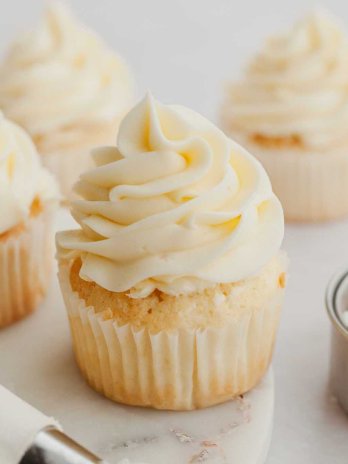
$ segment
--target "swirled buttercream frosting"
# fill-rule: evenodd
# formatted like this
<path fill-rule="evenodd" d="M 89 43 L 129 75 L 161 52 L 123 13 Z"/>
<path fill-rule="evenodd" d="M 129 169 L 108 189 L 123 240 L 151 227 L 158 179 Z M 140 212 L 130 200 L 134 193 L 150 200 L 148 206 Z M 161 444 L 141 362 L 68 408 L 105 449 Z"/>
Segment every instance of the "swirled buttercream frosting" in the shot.
<path fill-rule="evenodd" d="M 310 149 L 324 149 L 347 142 L 348 112 L 348 38 L 338 21 L 322 11 L 318 11 L 297 24 L 289 33 L 270 38 L 261 51 L 251 62 L 242 80 L 229 86 L 227 93 L 222 115 L 224 127 L 229 132 L 244 140 L 245 136 L 257 142 L 281 142 Z"/>
<path fill-rule="evenodd" d="M 15 124 L 6 119 L 0 112 L 0 234 L 7 232 L 16 226 L 24 222 L 29 218 L 33 204 L 35 201 L 43 206 L 49 203 L 56 203 L 59 197 L 57 187 L 53 178 L 41 165 L 39 156 L 33 143 L 30 138 L 24 130 Z"/>
<path fill-rule="evenodd" d="M 122 121 L 118 136 L 117 147 L 98 148 L 94 153 L 96 168 L 82 175 L 76 189 L 83 199 L 72 202 L 72 214 L 81 226 L 80 230 L 59 233 L 57 237 L 59 259 L 68 260 L 80 255 L 82 262 L 80 278 L 91 281 L 110 291 L 121 292 L 127 291 L 133 297 L 145 297 L 156 289 L 172 295 L 195 292 L 218 283 L 238 281 L 256 273 L 278 252 L 283 236 L 283 214 L 281 205 L 272 191 L 270 182 L 264 170 L 257 160 L 206 119 L 185 107 L 163 105 L 148 95 Z"/>
<path fill-rule="evenodd" d="M 116 55 L 91 31 L 78 22 L 62 4 L 54 3 L 48 9 L 41 24 L 34 30 L 22 36 L 14 43 L 0 68 L 0 107 L 7 116 L 18 123 L 30 133 L 34 140 L 43 143 L 46 136 L 52 137 L 52 133 L 62 132 L 74 142 L 73 138 L 81 135 L 77 130 L 88 132 L 105 123 L 124 116 L 132 104 L 132 80 L 128 69 L 122 59 Z"/>

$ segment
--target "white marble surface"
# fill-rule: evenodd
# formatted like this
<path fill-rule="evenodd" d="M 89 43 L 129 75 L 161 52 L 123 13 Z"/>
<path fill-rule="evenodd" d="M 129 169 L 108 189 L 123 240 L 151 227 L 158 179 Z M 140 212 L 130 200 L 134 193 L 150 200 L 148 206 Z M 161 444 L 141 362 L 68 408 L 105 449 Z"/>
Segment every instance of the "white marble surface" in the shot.
<path fill-rule="evenodd" d="M 254 391 L 237 400 L 204 410 L 189 412 L 154 411 L 115 404 L 96 393 L 87 386 L 80 375 L 72 355 L 69 331 L 63 302 L 59 291 L 57 279 L 53 277 L 50 291 L 45 301 L 34 315 L 10 328 L 0 331 L 0 383 L 44 413 L 57 419 L 67 433 L 99 455 L 113 463 L 125 458 L 150 464 L 194 464 L 203 462 L 209 464 L 263 464 L 266 458 L 272 432 L 274 392 L 271 372 Z M 57 217 L 57 228 L 68 228 L 72 222 L 66 211 L 60 211 Z"/>
<path fill-rule="evenodd" d="M 71 0 L 72 5 L 81 17 L 104 36 L 108 42 L 123 54 L 130 63 L 137 78 L 139 94 L 149 87 L 163 101 L 184 103 L 210 117 L 216 116 L 223 82 L 230 76 L 236 75 L 248 56 L 258 48 L 260 43 L 269 33 L 285 28 L 295 19 L 318 5 L 318 0 L 294 0 L 290 2 L 275 0 L 233 2 L 229 0 L 179 0 L 171 1 L 156 0 L 117 2 L 113 0 Z M 285 246 L 291 258 L 290 278 L 286 304 L 282 319 L 274 365 L 276 393 L 274 433 L 267 464 L 341 464 L 347 462 L 348 450 L 348 421 L 326 392 L 329 340 L 329 323 L 325 313 L 323 301 L 327 280 L 337 268 L 348 265 L 348 221 L 334 224 L 310 226 L 291 226 L 287 228 Z M 5 50 L 7 42 L 25 25 L 34 23 L 43 5 L 43 0 L 12 0 L 2 6 L 0 22 L 0 51 Z M 331 10 L 348 25 L 348 2 L 344 0 L 321 0 L 319 4 Z"/>
<path fill-rule="evenodd" d="M 325 288 L 332 275 L 338 270 L 348 266 L 348 220 L 329 224 L 305 225 L 287 225 L 284 246 L 290 257 L 291 263 L 286 302 L 282 317 L 274 363 L 276 393 L 275 410 L 275 425 L 270 454 L 266 464 L 288 464 L 296 462 L 308 464 L 342 464 L 348 461 L 348 419 L 335 402 L 327 388 L 330 342 L 330 323 L 325 309 L 324 300 Z"/>
<path fill-rule="evenodd" d="M 202 420 L 197 414 L 198 428 L 189 422 L 195 422 L 194 414 L 180 415 L 155 412 L 153 418 L 141 409 L 115 406 L 92 391 L 81 378 L 72 357 L 67 324 L 61 299 L 57 294 L 57 283 L 53 281 L 53 286 L 45 305 L 33 316 L 11 328 L 0 332 L 0 382 L 46 413 L 56 415 L 75 438 L 115 461 L 124 457 L 143 459 L 144 446 L 153 451 L 159 445 L 162 453 L 166 453 L 170 446 L 176 446 L 188 453 L 199 454 L 203 440 L 214 441 L 226 425 L 236 422 L 242 424 L 231 431 L 233 435 L 244 434 L 245 441 L 250 440 L 244 430 L 251 424 L 244 423 L 244 412 L 231 405 L 210 409 Z M 324 289 L 334 270 L 348 264 L 348 249 L 342 245 L 348 237 L 348 220 L 331 224 L 287 226 L 284 246 L 289 254 L 291 263 L 286 302 L 280 328 L 274 364 L 276 391 L 276 402 L 273 438 L 267 464 L 291 463 L 336 464 L 344 463 L 348 454 L 348 420 L 326 390 L 329 347 L 329 322 L 324 309 Z M 266 442 L 272 389 L 266 384 L 259 393 L 264 398 L 254 412 L 264 423 L 259 451 Z M 219 457 L 215 446 L 208 447 L 212 458 Z M 175 454 L 168 453 L 168 464 L 176 463 Z M 156 445 L 152 441 L 156 434 L 162 436 Z M 151 460 L 144 463 L 155 464 L 162 461 Z M 247 462 L 260 464 L 253 457 Z M 228 434 L 223 439 L 229 440 L 233 437 Z M 248 446 L 252 453 L 256 446 Z M 147 457 L 156 459 L 156 454 Z M 233 460 L 224 462 L 235 464 Z M 63 403 L 68 406 L 62 410 Z"/>

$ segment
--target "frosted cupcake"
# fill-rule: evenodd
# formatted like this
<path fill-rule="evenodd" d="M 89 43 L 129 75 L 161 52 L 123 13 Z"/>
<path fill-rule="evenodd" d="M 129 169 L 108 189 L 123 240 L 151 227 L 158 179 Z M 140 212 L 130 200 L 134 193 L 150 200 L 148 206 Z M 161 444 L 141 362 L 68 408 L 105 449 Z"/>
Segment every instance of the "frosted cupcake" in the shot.
<path fill-rule="evenodd" d="M 127 115 L 121 124 L 116 147 L 96 149 L 93 156 L 97 167 L 83 174 L 76 188 L 82 198 L 72 204 L 72 214 L 82 227 L 78 230 L 62 232 L 57 235 L 60 284 L 68 312 L 78 365 L 91 386 L 113 400 L 129 404 L 179 410 L 199 408 L 228 400 L 249 390 L 260 381 L 270 362 L 285 287 L 286 257 L 279 250 L 283 236 L 283 212 L 260 163 L 203 117 L 184 107 L 163 105 L 148 96 Z"/>
<path fill-rule="evenodd" d="M 338 218 L 348 214 L 348 41 L 345 33 L 334 19 L 320 11 L 299 23 L 287 34 L 269 39 L 262 50 L 251 62 L 242 80 L 228 87 L 222 113 L 223 128 L 249 149 L 263 164 L 271 178 L 273 188 L 283 204 L 286 219 L 300 221 L 318 221 Z"/>
<path fill-rule="evenodd" d="M 57 176 L 64 194 L 68 195 L 74 182 L 78 179 L 80 173 L 89 167 L 89 149 L 96 145 L 114 143 L 119 122 L 131 105 L 132 97 L 132 79 L 124 62 L 90 31 L 73 18 L 68 10 L 60 4 L 53 4 L 47 11 L 43 21 L 37 29 L 23 36 L 13 45 L 0 69 L 0 107 L 7 116 L 18 123 L 30 133 L 46 166 Z"/>
<path fill-rule="evenodd" d="M 0 114 L 0 327 L 7 325 L 27 315 L 33 311 L 44 295 L 50 274 L 50 270 L 53 259 L 53 236 L 50 228 L 52 211 L 58 203 L 58 191 L 53 178 L 40 164 L 40 160 L 34 145 L 28 135 L 18 126 L 7 120 Z"/>

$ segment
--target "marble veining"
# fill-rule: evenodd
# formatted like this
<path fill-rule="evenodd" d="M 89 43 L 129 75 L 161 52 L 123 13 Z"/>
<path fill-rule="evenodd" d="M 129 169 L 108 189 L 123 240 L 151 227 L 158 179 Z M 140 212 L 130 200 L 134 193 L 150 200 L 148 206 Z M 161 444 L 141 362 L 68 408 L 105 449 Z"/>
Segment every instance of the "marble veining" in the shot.
<path fill-rule="evenodd" d="M 235 416 L 232 421 L 228 422 L 218 430 L 216 435 L 190 433 L 186 430 L 182 428 L 170 428 L 166 430 L 160 435 L 147 435 L 118 443 L 111 444 L 109 449 L 104 449 L 104 455 L 111 455 L 116 451 L 133 450 L 138 448 L 140 452 L 142 448 L 149 446 L 156 446 L 160 440 L 165 439 L 164 435 L 171 435 L 175 437 L 178 443 L 186 447 L 185 453 L 191 454 L 187 459 L 189 464 L 205 462 L 215 462 L 228 463 L 227 457 L 222 444 L 225 437 L 232 434 L 236 427 L 249 423 L 252 419 L 251 412 L 251 402 L 242 396 L 235 400 L 236 409 L 235 410 Z M 185 414 L 196 414 L 194 412 Z M 146 449 L 142 451 L 146 454 Z M 125 464 L 127 461 L 121 461 Z"/>

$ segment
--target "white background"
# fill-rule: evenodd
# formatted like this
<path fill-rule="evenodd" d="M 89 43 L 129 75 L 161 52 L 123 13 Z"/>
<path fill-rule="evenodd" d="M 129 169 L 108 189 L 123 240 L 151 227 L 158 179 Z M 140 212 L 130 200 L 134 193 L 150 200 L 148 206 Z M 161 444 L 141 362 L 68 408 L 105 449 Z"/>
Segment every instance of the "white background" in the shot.
<path fill-rule="evenodd" d="M 248 0 L 126 0 L 71 0 L 71 4 L 80 18 L 100 33 L 111 46 L 127 59 L 134 73 L 139 97 L 149 88 L 163 102 L 185 104 L 216 120 L 224 83 L 232 76 L 237 76 L 249 56 L 256 51 L 266 36 L 287 27 L 297 18 L 309 12 L 318 5 L 315 1 L 293 0 L 289 1 L 273 0 L 254 1 Z M 324 290 L 330 275 L 339 267 L 348 266 L 348 222 L 322 226 L 292 226 L 287 228 L 284 246 L 290 255 L 291 267 L 287 302 L 283 315 L 275 357 L 276 393 L 275 429 L 268 464 L 341 464 L 348 462 L 348 419 L 343 415 L 326 390 L 329 347 L 329 323 L 324 310 Z M 6 45 L 22 28 L 35 24 L 44 3 L 38 0 L 1 0 L 0 31 L 0 53 L 6 49 Z M 320 3 L 345 21 L 348 31 L 348 2 L 344 0 L 328 0 Z"/>

